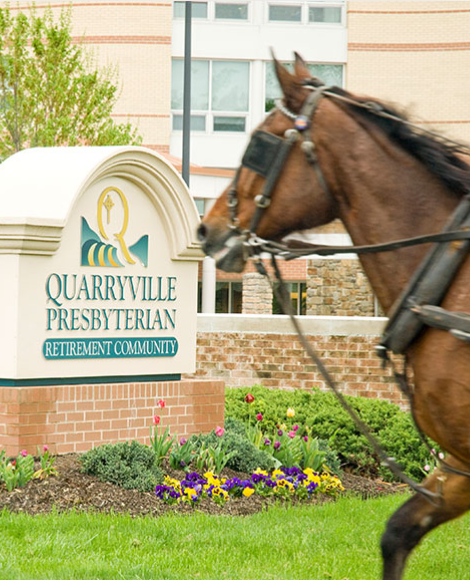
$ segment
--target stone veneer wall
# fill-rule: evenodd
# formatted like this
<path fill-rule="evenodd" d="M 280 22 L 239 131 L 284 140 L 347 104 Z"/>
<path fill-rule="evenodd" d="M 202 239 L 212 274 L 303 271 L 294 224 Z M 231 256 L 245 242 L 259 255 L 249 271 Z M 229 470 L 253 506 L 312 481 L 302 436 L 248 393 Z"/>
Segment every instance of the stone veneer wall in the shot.
<path fill-rule="evenodd" d="M 273 292 L 269 282 L 265 277 L 257 273 L 247 273 L 243 275 L 242 314 L 271 314 L 272 312 Z"/>
<path fill-rule="evenodd" d="M 346 316 L 375 316 L 375 299 L 371 288 L 360 263 L 358 259 L 343 259 L 333 260 L 318 259 L 309 261 L 307 268 L 307 315 Z"/>
<path fill-rule="evenodd" d="M 200 315 L 198 322 L 197 357 L 197 367 L 196 376 L 200 378 L 223 379 L 227 387 L 242 387 L 258 384 L 277 389 L 311 389 L 315 387 L 327 390 L 325 383 L 317 368 L 305 353 L 297 337 L 292 331 L 289 320 L 281 316 L 251 318 L 242 316 Z M 312 344 L 344 394 L 386 399 L 405 407 L 407 402 L 396 386 L 389 369 L 382 369 L 381 362 L 375 353 L 374 347 L 377 343 L 384 319 L 328 317 L 301 317 L 301 321 Z M 372 324 L 373 330 L 368 329 Z"/>
<path fill-rule="evenodd" d="M 211 379 L 207 380 L 188 380 L 161 382 L 20 387 L 0 387 L 0 449 L 5 449 L 8 455 L 14 456 L 24 449 L 32 454 L 36 454 L 36 446 L 48 445 L 52 453 L 84 452 L 97 445 L 135 439 L 143 443 L 149 443 L 149 430 L 154 415 L 161 415 L 163 427 L 169 426 L 171 433 L 181 436 L 210 431 L 218 425 L 223 425 L 225 397 L 223 381 Z M 163 410 L 156 407 L 158 399 L 165 399 L 166 405 Z"/>

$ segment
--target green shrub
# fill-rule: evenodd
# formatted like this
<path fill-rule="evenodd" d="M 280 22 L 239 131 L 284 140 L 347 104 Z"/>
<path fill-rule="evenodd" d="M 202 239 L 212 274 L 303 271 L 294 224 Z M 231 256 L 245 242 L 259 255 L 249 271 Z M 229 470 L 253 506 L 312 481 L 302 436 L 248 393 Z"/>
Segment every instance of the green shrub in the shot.
<path fill-rule="evenodd" d="M 355 424 L 333 394 L 318 391 L 289 391 L 271 390 L 258 385 L 251 388 L 226 388 L 226 417 L 254 425 L 257 412 L 263 414 L 263 428 L 267 434 L 274 433 L 279 424 L 284 423 L 289 430 L 294 424 L 299 425 L 299 435 L 308 428 L 312 436 L 328 442 L 330 447 L 338 453 L 343 466 L 363 475 L 379 476 L 392 481 L 393 477 L 389 470 L 381 466 L 381 462 Z M 347 396 L 347 400 L 382 445 L 387 455 L 395 458 L 406 474 L 416 479 L 422 479 L 424 465 L 430 461 L 428 449 L 420 440 L 409 414 L 401 410 L 398 406 L 387 401 Z M 252 404 L 247 404 L 244 399 L 249 391 L 255 398 Z M 288 408 L 295 409 L 295 416 L 290 418 L 285 414 Z"/>
<path fill-rule="evenodd" d="M 106 444 L 95 448 L 83 454 L 80 458 L 83 472 L 95 476 L 102 481 L 106 481 L 127 489 L 136 489 L 140 491 L 153 491 L 155 487 L 163 478 L 163 474 L 156 464 L 156 458 L 152 449 L 136 441 L 111 444 Z"/>
<path fill-rule="evenodd" d="M 266 470 L 273 469 L 275 465 L 273 459 L 270 455 L 259 449 L 247 439 L 246 435 L 240 431 L 239 425 L 233 424 L 229 421 L 226 425 L 223 439 L 226 454 L 233 454 L 228 460 L 226 464 L 227 468 L 245 473 L 252 473 L 255 469 L 260 468 Z M 203 448 L 201 446 L 217 448 L 220 442 L 220 438 L 213 432 L 205 435 L 194 436 L 197 442 L 197 448 Z"/>
<path fill-rule="evenodd" d="M 339 475 L 341 471 L 341 463 L 336 452 L 329 445 L 328 441 L 321 439 L 317 439 L 318 449 L 323 454 L 325 459 L 324 463 L 332 474 Z M 226 416 L 225 423 L 226 432 L 235 433 L 244 438 L 247 434 L 247 424 L 237 418 L 230 416 Z M 266 421 L 264 415 L 261 425 L 263 430 L 270 439 L 275 440 L 281 438 L 273 436 L 277 429 L 277 424 L 272 420 Z M 290 459 L 282 455 L 283 465 L 288 467 L 298 463 L 302 467 L 305 463 L 305 448 L 302 453 L 302 460 L 296 461 L 294 456 Z M 305 426 L 298 430 L 299 435 L 292 443 L 300 437 L 300 433 L 309 435 L 310 444 L 301 443 L 298 447 L 309 447 L 312 443 L 312 437 L 306 431 Z M 272 448 L 272 444 L 263 452 L 273 456 L 280 460 L 279 454 L 274 454 Z M 272 427 L 268 432 L 267 425 Z M 262 408 L 267 409 L 266 403 Z M 268 398 L 270 393 L 274 391 L 268 391 Z M 248 405 L 244 401 L 243 405 Z M 263 446 L 260 450 L 263 451 Z"/>

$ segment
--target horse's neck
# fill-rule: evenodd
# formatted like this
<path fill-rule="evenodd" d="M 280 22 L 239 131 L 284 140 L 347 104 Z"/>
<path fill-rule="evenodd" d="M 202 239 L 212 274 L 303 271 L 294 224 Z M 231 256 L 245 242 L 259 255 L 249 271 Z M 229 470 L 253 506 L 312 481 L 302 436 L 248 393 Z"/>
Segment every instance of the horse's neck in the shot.
<path fill-rule="evenodd" d="M 457 197 L 451 194 L 435 176 L 419 162 L 379 133 L 369 133 L 357 126 L 353 145 L 344 139 L 344 125 L 338 128 L 338 135 L 329 148 L 330 160 L 336 191 L 339 196 L 339 215 L 354 243 L 358 245 L 382 243 L 404 238 L 440 232 L 458 202 Z M 362 264 L 377 297 L 385 311 L 389 309 L 403 289 L 430 246 L 416 246 L 411 248 L 360 257 Z M 328 129 L 330 140 L 332 128 L 331 124 Z"/>

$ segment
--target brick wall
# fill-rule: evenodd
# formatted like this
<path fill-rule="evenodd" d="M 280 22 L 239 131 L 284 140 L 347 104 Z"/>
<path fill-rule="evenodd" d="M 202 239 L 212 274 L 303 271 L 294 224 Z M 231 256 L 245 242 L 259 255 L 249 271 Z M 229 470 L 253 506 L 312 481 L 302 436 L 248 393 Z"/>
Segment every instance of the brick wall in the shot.
<path fill-rule="evenodd" d="M 161 415 L 163 428 L 169 425 L 172 435 L 187 436 L 193 433 L 208 432 L 224 422 L 224 383 L 218 379 L 203 380 L 186 380 L 167 382 L 21 387 L 0 387 L 0 449 L 5 448 L 8 455 L 12 456 L 24 449 L 31 453 L 36 453 L 36 446 L 48 445 L 52 453 L 82 452 L 101 444 L 135 439 L 144 443 L 149 443 L 149 429 L 154 415 Z M 157 400 L 164 398 L 167 406 L 162 410 L 156 407 Z"/>
<path fill-rule="evenodd" d="M 258 384 L 277 389 L 310 389 L 317 387 L 324 391 L 328 389 L 315 364 L 308 358 L 295 334 L 248 332 L 199 332 L 197 343 L 197 367 L 196 376 L 202 378 L 223 379 L 228 387 L 250 386 Z M 309 339 L 343 393 L 351 395 L 386 399 L 406 407 L 406 401 L 396 386 L 389 369 L 383 370 L 374 350 L 378 340 L 378 336 L 367 336 L 309 335 Z"/>

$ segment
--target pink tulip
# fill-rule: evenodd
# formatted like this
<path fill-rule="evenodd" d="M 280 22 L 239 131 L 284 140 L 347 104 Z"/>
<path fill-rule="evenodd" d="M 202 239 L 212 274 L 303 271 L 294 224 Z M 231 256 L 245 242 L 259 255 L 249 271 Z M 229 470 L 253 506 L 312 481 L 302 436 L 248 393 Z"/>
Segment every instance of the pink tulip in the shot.
<path fill-rule="evenodd" d="M 215 430 L 215 433 L 217 437 L 222 437 L 224 435 L 225 429 L 219 426 L 217 426 Z"/>
<path fill-rule="evenodd" d="M 256 418 L 258 421 L 262 421 L 263 420 L 263 416 L 262 413 L 258 413 L 256 416 Z"/>

